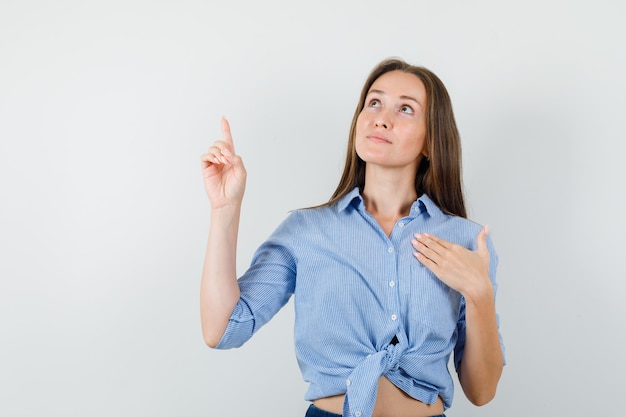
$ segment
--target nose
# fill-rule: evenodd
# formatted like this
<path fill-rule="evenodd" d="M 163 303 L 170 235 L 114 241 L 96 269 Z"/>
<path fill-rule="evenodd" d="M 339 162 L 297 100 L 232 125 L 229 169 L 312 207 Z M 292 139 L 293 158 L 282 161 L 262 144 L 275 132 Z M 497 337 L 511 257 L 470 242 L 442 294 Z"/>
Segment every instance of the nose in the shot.
<path fill-rule="evenodd" d="M 392 128 L 390 115 L 387 112 L 383 111 L 376 115 L 374 121 L 374 126 L 377 128 L 388 129 Z"/>
<path fill-rule="evenodd" d="M 384 129 L 387 129 L 388 127 L 388 122 L 384 121 L 382 118 L 378 118 L 374 123 L 375 127 L 380 127 Z"/>

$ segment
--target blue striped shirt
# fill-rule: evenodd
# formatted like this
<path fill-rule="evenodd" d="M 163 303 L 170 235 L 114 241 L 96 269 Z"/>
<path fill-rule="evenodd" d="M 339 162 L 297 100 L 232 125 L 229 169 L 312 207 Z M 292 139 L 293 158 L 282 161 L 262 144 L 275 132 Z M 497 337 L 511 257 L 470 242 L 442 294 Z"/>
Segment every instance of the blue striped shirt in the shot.
<path fill-rule="evenodd" d="M 413 203 L 409 215 L 397 221 L 389 237 L 366 209 L 357 188 L 332 206 L 293 211 L 255 253 L 250 267 L 239 280 L 241 297 L 233 312 L 226 330 L 217 348 L 225 349 L 241 346 L 294 295 L 295 317 L 295 351 L 304 380 L 310 384 L 304 399 L 311 400 L 346 393 L 343 416 L 368 417 L 373 412 L 379 376 L 384 376 L 413 398 L 432 405 L 440 395 L 447 410 L 452 403 L 454 386 L 447 367 L 452 351 L 456 367 L 462 357 L 465 338 L 465 306 L 463 297 L 443 283 L 414 257 L 411 242 L 415 233 L 429 233 L 474 250 L 481 226 L 466 219 L 445 214 L 425 194 Z M 490 277 L 495 290 L 496 255 L 489 237 Z"/>

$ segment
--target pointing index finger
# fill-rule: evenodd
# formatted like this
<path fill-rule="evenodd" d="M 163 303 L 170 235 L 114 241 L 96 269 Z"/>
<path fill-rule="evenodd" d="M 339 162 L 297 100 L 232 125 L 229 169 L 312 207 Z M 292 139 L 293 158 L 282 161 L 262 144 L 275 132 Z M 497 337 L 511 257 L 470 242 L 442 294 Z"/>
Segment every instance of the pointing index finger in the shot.
<path fill-rule="evenodd" d="M 226 117 L 222 116 L 221 122 L 221 126 L 223 138 L 224 141 L 230 144 L 233 148 L 234 149 L 232 136 L 229 123 Z"/>

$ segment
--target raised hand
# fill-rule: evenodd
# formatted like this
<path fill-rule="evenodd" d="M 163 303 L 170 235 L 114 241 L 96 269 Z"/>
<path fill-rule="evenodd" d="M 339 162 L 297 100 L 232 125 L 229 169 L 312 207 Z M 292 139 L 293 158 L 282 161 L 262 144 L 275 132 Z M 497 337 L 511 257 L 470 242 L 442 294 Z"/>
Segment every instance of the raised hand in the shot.
<path fill-rule="evenodd" d="M 450 287 L 464 295 L 485 289 L 491 289 L 489 277 L 489 252 L 487 246 L 488 227 L 484 227 L 477 236 L 477 246 L 475 251 L 468 250 L 464 247 L 429 234 L 417 234 L 411 242 L 416 251 L 414 255 L 418 261 L 428 268 L 443 282 Z"/>
<path fill-rule="evenodd" d="M 229 206 L 240 206 L 244 195 L 247 174 L 242 159 L 235 152 L 234 146 L 229 124 L 226 118 L 221 119 L 222 139 L 215 142 L 201 158 L 203 175 L 206 192 L 210 200 L 212 209 L 217 209 Z"/>

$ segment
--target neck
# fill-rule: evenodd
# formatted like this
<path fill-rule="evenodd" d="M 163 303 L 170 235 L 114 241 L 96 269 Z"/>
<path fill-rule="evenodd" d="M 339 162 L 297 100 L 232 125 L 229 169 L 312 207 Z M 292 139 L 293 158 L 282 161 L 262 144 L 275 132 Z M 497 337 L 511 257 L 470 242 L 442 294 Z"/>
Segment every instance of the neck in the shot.
<path fill-rule="evenodd" d="M 367 171 L 366 176 L 365 185 L 362 194 L 366 209 L 377 218 L 381 218 L 389 220 L 396 220 L 409 214 L 411 206 L 417 197 L 414 184 L 414 176 L 406 175 L 382 175 L 379 173 Z"/>

